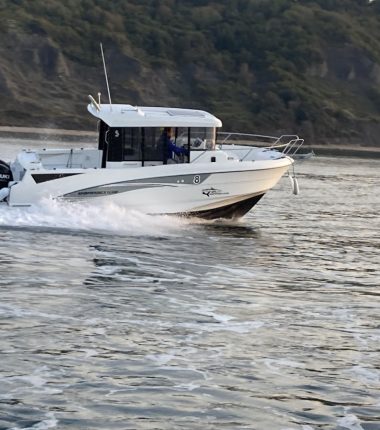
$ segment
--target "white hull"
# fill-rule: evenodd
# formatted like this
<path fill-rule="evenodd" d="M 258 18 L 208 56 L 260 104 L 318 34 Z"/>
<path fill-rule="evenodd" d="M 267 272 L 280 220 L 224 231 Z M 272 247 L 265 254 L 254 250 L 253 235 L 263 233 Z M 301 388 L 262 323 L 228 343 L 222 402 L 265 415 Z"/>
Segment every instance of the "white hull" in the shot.
<path fill-rule="evenodd" d="M 43 199 L 49 198 L 70 202 L 87 202 L 95 204 L 113 203 L 123 207 L 151 214 L 190 214 L 210 218 L 222 216 L 225 207 L 229 217 L 242 216 L 270 189 L 274 186 L 292 163 L 290 158 L 284 157 L 277 160 L 270 160 L 216 163 L 149 166 L 140 168 L 84 169 L 49 169 L 27 170 L 21 181 L 11 186 L 8 202 L 9 206 L 25 206 L 36 205 Z"/>

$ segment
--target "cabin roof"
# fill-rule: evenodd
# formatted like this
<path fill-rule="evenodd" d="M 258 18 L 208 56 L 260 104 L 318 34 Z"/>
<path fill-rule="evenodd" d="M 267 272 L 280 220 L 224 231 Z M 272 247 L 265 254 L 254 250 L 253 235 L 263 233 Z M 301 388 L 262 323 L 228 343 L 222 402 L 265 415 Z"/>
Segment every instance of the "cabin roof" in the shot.
<path fill-rule="evenodd" d="M 141 107 L 123 104 L 102 104 L 95 106 L 92 102 L 88 106 L 88 111 L 94 116 L 102 120 L 111 127 L 221 127 L 222 123 L 219 119 L 206 111 L 189 109 L 162 107 Z"/>

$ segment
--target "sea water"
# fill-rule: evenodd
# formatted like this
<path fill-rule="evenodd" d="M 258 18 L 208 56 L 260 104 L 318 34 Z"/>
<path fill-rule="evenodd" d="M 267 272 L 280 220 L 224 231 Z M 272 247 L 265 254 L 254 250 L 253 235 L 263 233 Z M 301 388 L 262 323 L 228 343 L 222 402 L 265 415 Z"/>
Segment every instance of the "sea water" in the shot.
<path fill-rule="evenodd" d="M 295 164 L 301 194 L 293 196 L 287 176 L 265 196 L 254 210 L 237 222 L 187 220 L 164 216 L 153 217 L 111 205 L 99 207 L 70 205 L 64 206 L 48 200 L 33 208 L 0 207 L 0 429 L 210 429 L 311 430 L 323 429 L 380 430 L 380 280 L 379 161 L 350 158 L 316 158 Z M 21 144 L 1 142 L 1 152 L 11 156 Z"/>

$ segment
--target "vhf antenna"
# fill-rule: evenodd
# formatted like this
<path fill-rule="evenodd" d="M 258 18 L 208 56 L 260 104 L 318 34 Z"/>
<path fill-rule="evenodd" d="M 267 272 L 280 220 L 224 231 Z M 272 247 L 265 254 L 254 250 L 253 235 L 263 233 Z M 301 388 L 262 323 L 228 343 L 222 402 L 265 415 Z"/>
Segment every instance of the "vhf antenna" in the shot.
<path fill-rule="evenodd" d="M 107 89 L 108 93 L 109 100 L 110 106 L 110 111 L 112 111 L 112 104 L 110 90 L 109 85 L 107 72 L 106 67 L 105 59 L 103 50 L 102 43 L 100 43 L 100 45 L 102 57 L 103 64 L 105 76 Z"/>

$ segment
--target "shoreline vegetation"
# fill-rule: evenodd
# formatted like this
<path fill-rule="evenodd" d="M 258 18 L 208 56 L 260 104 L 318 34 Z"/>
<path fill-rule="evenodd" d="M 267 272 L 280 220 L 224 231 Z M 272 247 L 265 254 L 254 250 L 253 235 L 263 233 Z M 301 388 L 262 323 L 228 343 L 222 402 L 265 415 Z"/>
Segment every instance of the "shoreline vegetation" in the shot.
<path fill-rule="evenodd" d="M 93 130 L 93 120 L 86 113 L 87 95 L 101 93 L 104 102 L 109 89 L 115 103 L 125 102 L 138 106 L 175 106 L 179 108 L 201 108 L 221 118 L 226 129 L 248 133 L 255 130 L 263 135 L 297 133 L 312 145 L 343 148 L 340 145 L 380 147 L 380 0 L 254 0 L 182 0 L 112 0 L 88 0 L 79 2 L 54 0 L 0 0 L 0 30 L 2 41 L 0 48 L 0 126 L 50 127 L 60 129 Z M 99 42 L 103 44 L 109 79 L 108 89 L 105 81 Z"/>
<path fill-rule="evenodd" d="M 49 141 L 53 140 L 65 142 L 91 143 L 96 144 L 97 138 L 97 131 L 91 131 L 45 128 L 26 127 L 0 126 L 0 139 L 30 139 L 34 140 Z M 335 145 L 328 144 L 324 145 L 309 145 L 306 141 L 304 152 L 308 152 L 313 150 L 316 156 L 343 156 L 352 157 L 373 158 L 380 159 L 380 148 L 377 146 L 366 145 L 363 141 L 362 145 L 343 144 Z"/>

